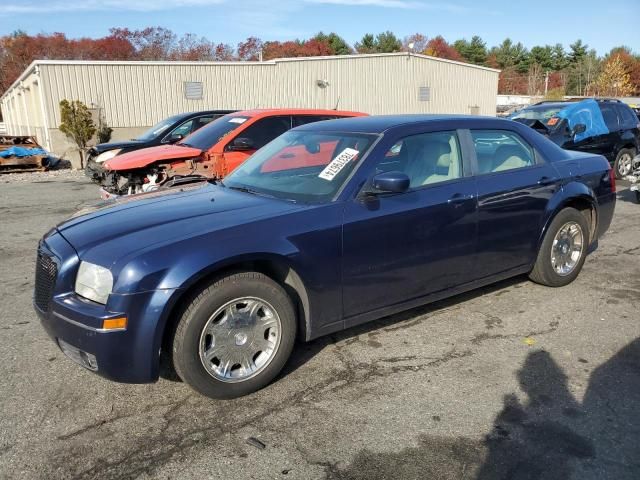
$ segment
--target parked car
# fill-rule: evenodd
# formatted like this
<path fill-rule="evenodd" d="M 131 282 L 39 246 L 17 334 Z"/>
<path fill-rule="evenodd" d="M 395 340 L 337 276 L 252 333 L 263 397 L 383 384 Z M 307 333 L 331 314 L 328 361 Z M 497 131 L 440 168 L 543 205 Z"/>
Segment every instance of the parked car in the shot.
<path fill-rule="evenodd" d="M 506 119 L 434 115 L 350 118 L 304 125 L 279 136 L 219 182 L 208 182 L 132 196 L 122 202 L 107 202 L 59 225 L 43 238 L 38 249 L 34 306 L 47 332 L 70 358 L 103 377 L 123 382 L 152 382 L 158 378 L 161 357 L 172 363 L 179 376 L 200 393 L 215 398 L 237 397 L 266 386 L 284 366 L 298 338 L 308 340 L 523 273 L 546 286 L 560 287 L 573 281 L 611 222 L 616 200 L 614 176 L 604 156 L 566 151 L 523 125 Z"/>
<path fill-rule="evenodd" d="M 211 123 L 204 128 L 175 144 L 145 149 L 119 156 L 106 162 L 105 167 L 109 172 L 103 183 L 103 198 L 128 194 L 152 191 L 172 180 L 187 176 L 221 179 L 260 148 L 291 128 L 313 122 L 332 119 L 366 115 L 362 113 L 330 110 L 268 109 L 240 111 L 221 118 Z"/>
<path fill-rule="evenodd" d="M 623 178 L 631 172 L 631 160 L 640 150 L 640 122 L 632 109 L 626 104 L 617 100 L 596 100 L 590 99 L 579 102 L 542 102 L 515 112 L 510 118 L 528 125 L 545 135 L 562 148 L 603 155 L 610 161 L 618 178 Z M 572 116 L 562 116 L 569 109 L 578 114 L 576 118 L 582 118 L 572 125 Z M 592 130 L 590 122 L 603 128 Z M 579 116 L 580 111 L 590 113 L 586 116 Z"/>
<path fill-rule="evenodd" d="M 93 182 L 100 183 L 104 180 L 104 171 L 103 166 L 104 162 L 121 154 L 154 146 L 174 144 L 205 125 L 222 116 L 233 112 L 233 110 L 210 110 L 204 111 L 185 113 L 172 116 L 161 121 L 152 127 L 137 138 L 127 141 L 104 143 L 99 144 L 89 149 L 85 173 Z"/>

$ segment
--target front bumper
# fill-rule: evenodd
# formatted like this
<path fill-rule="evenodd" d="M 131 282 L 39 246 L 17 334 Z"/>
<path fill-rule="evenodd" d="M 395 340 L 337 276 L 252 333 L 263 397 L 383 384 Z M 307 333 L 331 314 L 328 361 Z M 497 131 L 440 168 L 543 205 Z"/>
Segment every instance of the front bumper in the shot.
<path fill-rule="evenodd" d="M 58 231 L 52 230 L 40 244 L 36 272 L 36 286 L 34 298 L 34 307 L 46 332 L 67 355 L 78 363 L 104 377 L 116 381 L 128 383 L 147 383 L 157 380 L 159 372 L 159 356 L 165 323 L 177 290 L 173 289 L 154 290 L 128 294 L 111 293 L 106 306 L 85 299 L 74 293 L 75 278 L 80 261 L 74 249 Z M 127 326 L 118 330 L 106 330 L 102 328 L 104 320 L 123 317 L 127 317 Z"/>
<path fill-rule="evenodd" d="M 95 183 L 100 184 L 104 181 L 107 172 L 104 168 L 102 163 L 95 162 L 95 156 L 90 156 L 87 160 L 85 168 L 85 174 L 91 181 Z"/>
<path fill-rule="evenodd" d="M 53 298 L 46 313 L 34 304 L 35 309 L 45 330 L 67 356 L 81 365 L 110 380 L 126 383 L 149 383 L 157 380 L 159 371 L 159 357 L 163 322 L 162 313 L 165 309 L 167 302 L 174 290 L 160 290 L 129 295 L 112 295 L 109 302 L 110 312 L 104 306 L 84 299 L 73 293 Z M 104 319 L 126 316 L 128 320 L 126 329 L 116 330 L 105 330 L 101 328 Z M 70 354 L 73 349 L 77 349 L 77 358 Z M 113 306 L 117 306 L 117 312 L 113 312 Z"/>

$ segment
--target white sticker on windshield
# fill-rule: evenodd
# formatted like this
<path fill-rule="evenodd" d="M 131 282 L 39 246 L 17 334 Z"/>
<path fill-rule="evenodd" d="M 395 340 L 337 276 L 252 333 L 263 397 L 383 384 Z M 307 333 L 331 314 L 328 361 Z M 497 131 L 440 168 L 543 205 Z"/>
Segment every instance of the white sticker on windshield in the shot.
<path fill-rule="evenodd" d="M 241 124 L 243 123 L 248 119 L 240 117 L 235 117 L 230 119 L 229 118 L 229 123 L 234 123 Z"/>
<path fill-rule="evenodd" d="M 359 151 L 351 148 L 345 148 L 342 152 L 329 163 L 318 176 L 323 179 L 330 181 L 332 181 L 337 174 L 355 157 L 358 155 Z"/>

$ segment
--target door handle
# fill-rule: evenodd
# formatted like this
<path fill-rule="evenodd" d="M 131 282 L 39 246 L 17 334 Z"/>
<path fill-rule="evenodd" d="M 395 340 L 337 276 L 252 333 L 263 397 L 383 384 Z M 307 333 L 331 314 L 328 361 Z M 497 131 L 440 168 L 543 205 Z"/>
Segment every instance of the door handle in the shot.
<path fill-rule="evenodd" d="M 458 193 L 457 193 L 447 200 L 447 204 L 458 206 L 468 201 L 473 199 L 475 197 L 472 195 L 465 195 Z"/>
<path fill-rule="evenodd" d="M 557 180 L 557 178 L 545 176 L 542 176 L 537 182 L 538 185 L 545 186 L 550 185 L 556 182 Z"/>

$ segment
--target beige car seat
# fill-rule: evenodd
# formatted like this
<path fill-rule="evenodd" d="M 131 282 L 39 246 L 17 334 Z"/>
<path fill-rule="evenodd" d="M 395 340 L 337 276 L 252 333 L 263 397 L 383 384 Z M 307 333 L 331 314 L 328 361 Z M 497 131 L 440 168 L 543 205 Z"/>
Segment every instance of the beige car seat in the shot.
<path fill-rule="evenodd" d="M 452 170 L 451 147 L 446 141 L 440 140 L 422 142 L 408 164 L 407 174 L 411 180 L 410 187 L 417 187 L 431 183 L 434 183 L 454 178 Z"/>
<path fill-rule="evenodd" d="M 531 155 L 523 147 L 516 145 L 501 145 L 496 151 L 494 155 L 493 171 L 495 172 L 525 167 L 531 165 Z"/>

